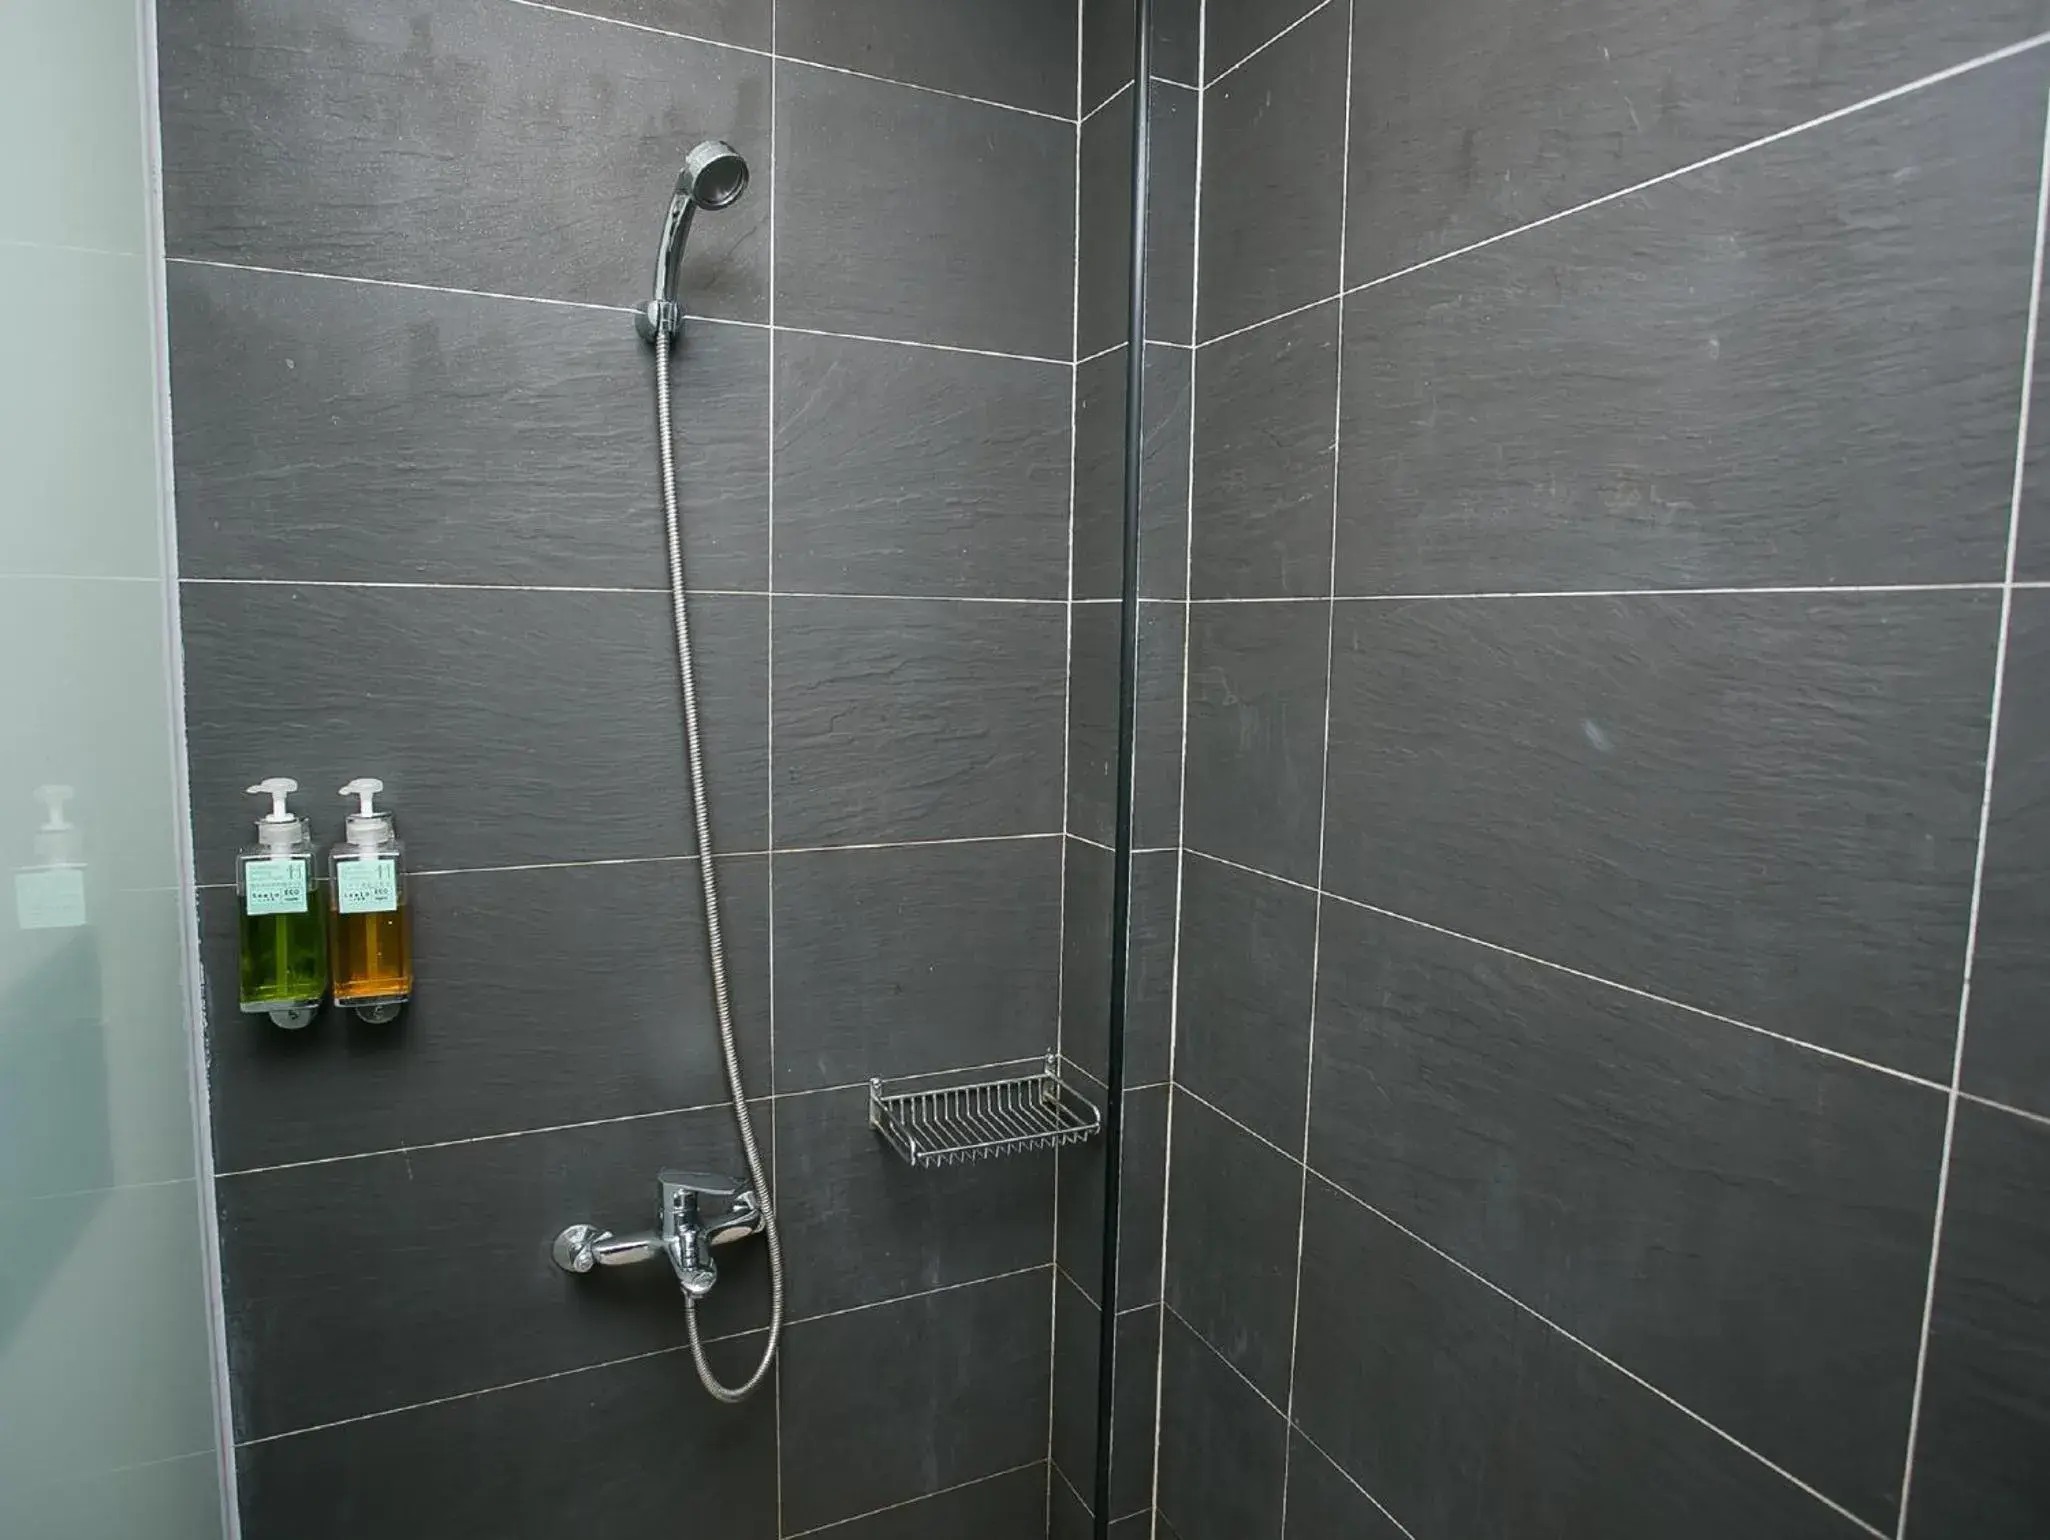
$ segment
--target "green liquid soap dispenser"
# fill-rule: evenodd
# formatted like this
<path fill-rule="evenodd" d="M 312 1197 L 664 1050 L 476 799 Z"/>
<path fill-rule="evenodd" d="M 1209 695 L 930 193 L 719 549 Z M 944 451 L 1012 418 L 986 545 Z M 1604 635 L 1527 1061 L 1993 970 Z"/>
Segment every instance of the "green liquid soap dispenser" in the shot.
<path fill-rule="evenodd" d="M 358 799 L 358 808 L 346 817 L 346 839 L 329 849 L 330 924 L 334 999 L 367 1023 L 382 1024 L 395 1020 L 414 989 L 408 897 L 402 850 L 391 813 L 374 808 L 374 798 L 385 789 L 381 780 L 360 778 L 339 789 L 341 797 Z"/>
<path fill-rule="evenodd" d="M 236 869 L 240 949 L 240 1010 L 266 1015 L 279 1027 L 298 1030 L 312 1023 L 328 985 L 326 936 L 314 872 L 314 850 L 305 821 L 288 810 L 287 797 L 299 788 L 294 780 L 272 777 L 246 789 L 251 795 L 269 795 L 272 809 L 257 821 L 257 843 L 241 851 Z"/>

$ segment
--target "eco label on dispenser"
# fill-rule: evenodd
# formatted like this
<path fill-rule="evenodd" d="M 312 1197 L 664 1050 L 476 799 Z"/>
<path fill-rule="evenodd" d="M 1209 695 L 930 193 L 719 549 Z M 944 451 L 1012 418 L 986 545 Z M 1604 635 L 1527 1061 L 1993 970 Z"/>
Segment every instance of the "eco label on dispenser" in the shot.
<path fill-rule="evenodd" d="M 16 873 L 15 879 L 16 906 L 19 929 L 26 930 L 82 927 L 87 921 L 84 873 L 81 867 L 57 867 Z"/>
<path fill-rule="evenodd" d="M 340 913 L 388 912 L 398 908 L 396 864 L 392 859 L 354 859 L 335 862 L 336 901 Z"/>
<path fill-rule="evenodd" d="M 299 857 L 251 860 L 243 866 L 245 911 L 252 916 L 306 912 L 308 905 L 307 860 Z"/>

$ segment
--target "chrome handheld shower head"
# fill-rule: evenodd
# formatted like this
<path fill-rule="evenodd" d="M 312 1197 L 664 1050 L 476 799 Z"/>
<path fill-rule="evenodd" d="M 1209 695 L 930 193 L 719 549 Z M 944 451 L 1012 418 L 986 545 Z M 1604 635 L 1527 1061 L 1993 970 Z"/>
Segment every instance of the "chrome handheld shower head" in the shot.
<path fill-rule="evenodd" d="M 664 347 L 681 331 L 680 268 L 695 209 L 721 210 L 740 200 L 750 178 L 745 160 L 729 143 L 708 139 L 690 150 L 679 173 L 663 229 L 656 261 L 652 299 L 636 316 L 636 328 L 643 340 Z"/>

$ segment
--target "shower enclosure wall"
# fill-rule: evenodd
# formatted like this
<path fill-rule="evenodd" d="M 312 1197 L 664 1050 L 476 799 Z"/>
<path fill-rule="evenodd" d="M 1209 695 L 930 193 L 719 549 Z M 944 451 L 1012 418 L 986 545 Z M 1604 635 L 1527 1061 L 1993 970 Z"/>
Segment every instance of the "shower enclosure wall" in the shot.
<path fill-rule="evenodd" d="M 1035 5 L 712 0 L 543 6 L 493 0 L 218 0 L 161 7 L 172 366 L 193 792 L 213 1007 L 208 1016 L 243 1530 L 248 1537 L 557 1533 L 595 1511 L 621 1531 L 700 1523 L 737 1537 L 1045 1534 L 1056 1166 L 1047 1156 L 934 1173 L 905 1169 L 867 1127 L 867 1081 L 996 1064 L 1030 1072 L 1060 1039 L 1076 226 L 1078 17 Z M 732 141 L 753 169 L 747 198 L 695 223 L 682 280 L 688 319 L 672 361 L 682 523 L 741 1056 L 780 1202 L 790 1318 L 773 1383 L 739 1408 L 713 1404 L 683 1354 L 684 1310 L 666 1265 L 569 1277 L 548 1244 L 572 1218 L 645 1224 L 660 1167 L 740 1172 L 707 993 L 652 444 L 651 351 L 633 335 L 653 242 L 684 152 L 708 136 Z M 392 1029 L 337 1019 L 286 1035 L 232 1011 L 229 867 L 257 771 L 325 789 L 361 773 L 384 779 L 414 867 L 417 996 Z M 753 1368 L 768 1304 L 760 1243 L 739 1242 L 698 1314 L 723 1377 Z M 312 798 L 317 834 L 331 839 L 343 808 Z"/>
<path fill-rule="evenodd" d="M 48 1245 L 0 1271 L 0 1531 L 48 1540 L 164 1532 L 303 1540 L 700 1528 L 755 1540 L 1291 1540 L 2039 1536 L 2050 1523 L 2050 1277 L 2045 795 L 2050 676 L 2039 413 L 2029 413 L 2043 262 L 2050 15 L 2038 0 L 1611 6 L 1596 0 L 1153 0 L 1149 80 L 1133 81 L 1136 0 L 168 0 L 157 9 L 168 309 L 153 306 L 148 220 L 7 217 L 8 297 L 37 360 L 5 418 L 34 491 L 80 516 L 9 526 L 4 587 L 34 761 L 12 758 L 27 863 L 36 785 L 74 782 L 93 848 L 128 859 L 97 1014 L 7 954 L 8 1052 L 76 1091 L 75 1116 L 0 1124 L 45 1139 L 12 1202 Z M 659 1169 L 741 1170 L 707 991 L 643 342 L 648 249 L 686 150 L 717 137 L 750 161 L 749 196 L 692 232 L 672 371 L 682 526 L 740 1050 L 784 1227 L 789 1326 L 770 1385 L 736 1408 L 700 1390 L 666 1267 L 566 1275 L 549 1243 L 573 1217 L 644 1224 Z M 283 1032 L 235 1010 L 233 865 L 251 782 L 292 775 L 324 844 L 346 810 L 323 789 L 375 775 L 408 837 L 417 983 L 402 1019 Z M 1121 1141 L 931 1173 L 902 1165 L 868 1128 L 869 1077 L 1032 1074 L 1051 1047 Z M 0 24 L 73 62 L 0 94 L 23 142 L 98 144 L 36 82 L 111 64 L 85 7 L 46 5 Z M 739 1242 L 700 1314 L 716 1370 L 739 1378 L 764 1346 L 766 1259 Z M 1141 433 L 1127 435 L 1134 113 L 1149 108 Z M 184 1101 L 176 924 L 196 876 L 208 1100 Z M 148 363 L 150 313 L 167 318 L 177 563 L 162 563 Z M 162 617 L 177 596 L 192 850 L 176 780 L 135 771 L 178 740 Z M 1133 775 L 1119 785 L 1121 589 L 1136 585 Z M 1129 934 L 1110 924 L 1120 829 L 1131 841 Z M 1138 562 L 1122 563 L 1127 448 L 1137 453 Z M 56 158 L 36 190 L 107 183 Z"/>

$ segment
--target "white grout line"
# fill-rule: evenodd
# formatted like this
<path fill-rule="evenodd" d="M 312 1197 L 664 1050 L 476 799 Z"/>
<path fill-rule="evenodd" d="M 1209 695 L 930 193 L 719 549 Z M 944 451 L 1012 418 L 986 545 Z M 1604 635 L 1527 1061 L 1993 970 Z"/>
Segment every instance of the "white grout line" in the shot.
<path fill-rule="evenodd" d="M 1124 340 L 1120 340 L 1087 356 L 1077 360 L 1078 367 L 1094 362 L 1113 353 L 1121 352 L 1127 345 Z"/>
<path fill-rule="evenodd" d="M 771 49 L 765 50 L 746 45 L 610 16 L 597 14 L 540 0 L 510 0 L 514 4 L 529 9 L 591 22 L 694 43 L 762 58 L 774 58 L 773 39 Z"/>
<path fill-rule="evenodd" d="M 1930 1243 L 1929 1266 L 1908 1425 L 1896 1535 L 1906 1539 L 1936 1295 L 1966 1041 L 2001 724 L 2019 532 L 2026 471 L 2042 285 L 2045 271 L 2046 216 L 2050 216 L 2050 96 L 2046 96 L 2044 128 L 2039 157 L 2039 186 L 2020 393 L 2020 407 L 2013 464 L 2003 590 L 1991 688 L 1984 771 L 1962 977 Z"/>
<path fill-rule="evenodd" d="M 1290 1430 L 1329 1464 L 1396 1529 L 1409 1540 L 1418 1540 L 1413 1532 L 1397 1518 L 1379 1499 L 1354 1477 L 1319 1443 L 1291 1422 Z"/>
<path fill-rule="evenodd" d="M 607 305 L 563 299 L 389 279 L 330 273 L 260 264 L 185 256 L 166 256 L 167 264 L 309 279 L 363 286 L 473 298 L 499 300 L 622 315 L 634 314 L 630 307 Z"/>
<path fill-rule="evenodd" d="M 172 264 L 457 297 L 505 301 L 628 316 L 638 313 L 631 307 L 384 278 L 280 267 L 254 263 L 172 255 L 165 260 Z M 732 317 L 690 314 L 686 324 L 728 326 L 751 330 L 877 344 L 1068 368 L 1066 359 L 898 337 L 840 331 L 775 322 L 773 294 L 770 299 L 771 320 L 762 322 Z"/>
<path fill-rule="evenodd" d="M 1135 81 L 1129 78 L 1120 84 L 1113 93 L 1081 116 L 1077 127 L 1085 125 L 1099 113 L 1122 98 L 1133 89 Z"/>
<path fill-rule="evenodd" d="M 349 1152 L 221 1172 L 216 1175 L 219 1181 L 421 1153 L 678 1116 L 697 1115 L 728 1109 L 729 1103 L 723 1099 L 715 1102 L 665 1107 L 641 1112 L 556 1124 L 507 1129 L 471 1136 Z M 753 1095 L 747 1098 L 753 1107 L 768 1106 L 818 1096 L 869 1090 L 869 1079 L 831 1085 Z M 1043 1055 L 1013 1057 L 978 1065 L 897 1077 L 895 1085 L 1043 1063 Z"/>
<path fill-rule="evenodd" d="M 863 334 L 798 326 L 785 323 L 772 323 L 772 329 L 787 335 L 803 335 L 823 338 L 918 348 L 933 351 L 1060 367 L 1071 367 L 1071 360 L 1029 354 L 871 334 Z"/>
<path fill-rule="evenodd" d="M 1876 584 L 1771 584 L 1698 587 L 1651 587 L 1569 590 L 1503 590 L 1456 592 L 1403 592 L 1378 594 L 1286 595 L 1196 598 L 1191 602 L 1201 605 L 1316 603 L 1332 598 L 1339 603 L 1388 603 L 1433 601 L 1645 598 L 1660 597 L 1888 595 L 1925 593 L 1998 591 L 2004 586 L 1999 579 L 1968 581 Z"/>
<path fill-rule="evenodd" d="M 667 588 L 595 585 L 494 583 L 457 581 L 334 579 L 182 576 L 178 581 L 191 586 L 254 587 L 559 594 L 588 594 L 667 597 Z M 1022 606 L 1059 606 L 1069 601 L 1052 597 L 845 592 L 807 590 L 778 591 L 771 589 L 688 588 L 689 598 L 789 599 L 932 604 L 949 603 Z"/>
<path fill-rule="evenodd" d="M 1501 232 L 1424 259 L 1321 298 L 1197 343 L 1199 349 L 1274 323 L 1333 300 L 1346 298 L 1538 229 L 1815 130 L 2030 51 L 2050 42 L 2049 31 L 1977 56 L 1823 114 Z"/>
<path fill-rule="evenodd" d="M 666 588 L 601 585 L 550 584 L 546 585 L 445 581 L 228 577 L 179 576 L 178 582 L 185 586 L 262 587 L 427 591 L 634 595 L 666 597 Z M 740 590 L 691 590 L 691 596 L 767 597 L 766 593 Z"/>
<path fill-rule="evenodd" d="M 1206 89 L 1217 85 L 1234 72 L 1320 13 L 1329 4 L 1331 0 L 1319 0 L 1309 10 L 1206 82 Z M 1348 76 L 1351 69 L 1348 62 Z"/>
<path fill-rule="evenodd" d="M 239 1441 L 235 1448 L 244 1449 L 378 1420 L 383 1418 L 438 1407 L 590 1373 L 594 1373 L 686 1351 L 687 1344 L 680 1344 L 471 1390 L 387 1408 Z M 707 1346 L 761 1334 L 764 1329 L 759 1327 L 704 1339 Z"/>
<path fill-rule="evenodd" d="M 1114 847 L 1085 835 L 1069 831 L 1067 837 L 1085 845 L 1109 854 L 1115 854 Z M 1135 846 L 1132 851 L 1133 856 L 1163 854 L 1177 851 L 1178 846 Z"/>
<path fill-rule="evenodd" d="M 525 8 L 731 51 L 784 64 L 811 68 L 1061 123 L 1074 123 L 1074 117 L 863 71 L 780 53 L 776 49 L 772 23 L 772 46 L 768 50 L 575 9 L 538 0 L 510 0 Z"/>
<path fill-rule="evenodd" d="M 1443 936 L 1654 1003 L 1934 1091 L 1946 1091 L 1943 1083 L 1650 991 L 1389 909 L 1191 847 L 1189 853 L 1207 861 L 1315 894 L 1332 901 Z"/>
<path fill-rule="evenodd" d="M 1752 1459 L 1877 1540 L 1893 1540 L 1881 1530 L 1819 1490 L 1597 1348 L 1528 1305 L 1480 1273 L 1313 1168 L 1311 1173 L 1320 1183 L 1413 1241 L 1526 1315 L 1573 1344 L 1721 1440 Z"/>
<path fill-rule="evenodd" d="M 1049 1261 L 1012 1269 L 999 1273 L 932 1287 L 880 1300 L 872 1301 L 793 1319 L 791 1325 L 805 1325 L 881 1309 L 1043 1272 L 1052 1273 L 1053 1264 Z"/>
<path fill-rule="evenodd" d="M 874 74 L 849 67 L 789 56 L 779 56 L 780 62 L 855 78 L 1031 117 L 1059 124 L 1073 125 L 1076 120 L 1071 114 L 1054 113 L 964 93 Z"/>
<path fill-rule="evenodd" d="M 1323 895 L 1328 837 L 1329 772 L 1333 694 L 1332 681 L 1337 609 L 1337 558 L 1342 470 L 1340 455 L 1343 408 L 1344 306 L 1338 306 L 1334 317 L 1336 350 L 1331 444 L 1332 489 L 1328 548 L 1326 668 L 1320 768 L 1317 872 L 1309 985 L 1310 1004 L 1306 1035 L 1297 1239 L 1292 1303 L 1285 1418 L 1293 1426 L 1301 1312 L 1301 1285 L 1306 1235 L 1308 1164 L 1313 1096 L 1318 994 L 1325 900 Z M 1345 262 L 1353 69 L 1353 31 L 1356 19 L 1354 0 L 1346 0 L 1345 87 L 1339 172 L 1338 257 L 1341 280 Z M 1284 1439 L 1280 1533 L 1286 1538 L 1292 1444 Z"/>
<path fill-rule="evenodd" d="M 1171 1203 L 1182 962 L 1182 922 L 1187 855 L 1186 836 L 1190 652 L 1193 625 L 1189 597 L 1193 592 L 1194 508 L 1199 354 L 1191 347 L 1188 392 L 1189 410 L 1184 528 L 1184 581 L 1181 602 L 1183 643 L 1180 722 L 1179 726 L 1175 892 L 1175 930 L 1170 973 L 1169 1031 L 1158 1272 L 1161 1299 L 1156 1344 L 1149 1540 L 1157 1540 L 1160 1526 L 1159 1508 L 1162 1429 L 1164 1422 L 1164 1373 L 1169 1225 Z M 1200 237 L 1204 205 L 1203 190 L 1208 102 L 1207 85 L 1196 90 L 1196 126 L 1190 242 L 1191 250 L 1190 313 L 1191 336 L 1195 338 L 1200 306 L 1201 258 Z M 1197 79 L 1206 79 L 1208 0 L 1199 0 L 1196 18 L 1198 38 Z"/>
<path fill-rule="evenodd" d="M 1980 1107 L 2003 1113 L 2050 1128 L 2050 1115 L 2034 1111 L 1961 1089 L 1958 1094 L 1961 1101 L 1970 1102 Z"/>
<path fill-rule="evenodd" d="M 948 1486 L 911 1498 L 785 1536 L 783 1540 L 801 1540 L 805 1537 L 826 1533 L 880 1515 L 900 1511 L 936 1498 L 972 1488 L 1032 1469 L 1042 1463 L 1038 1458 L 1009 1468 Z"/>

